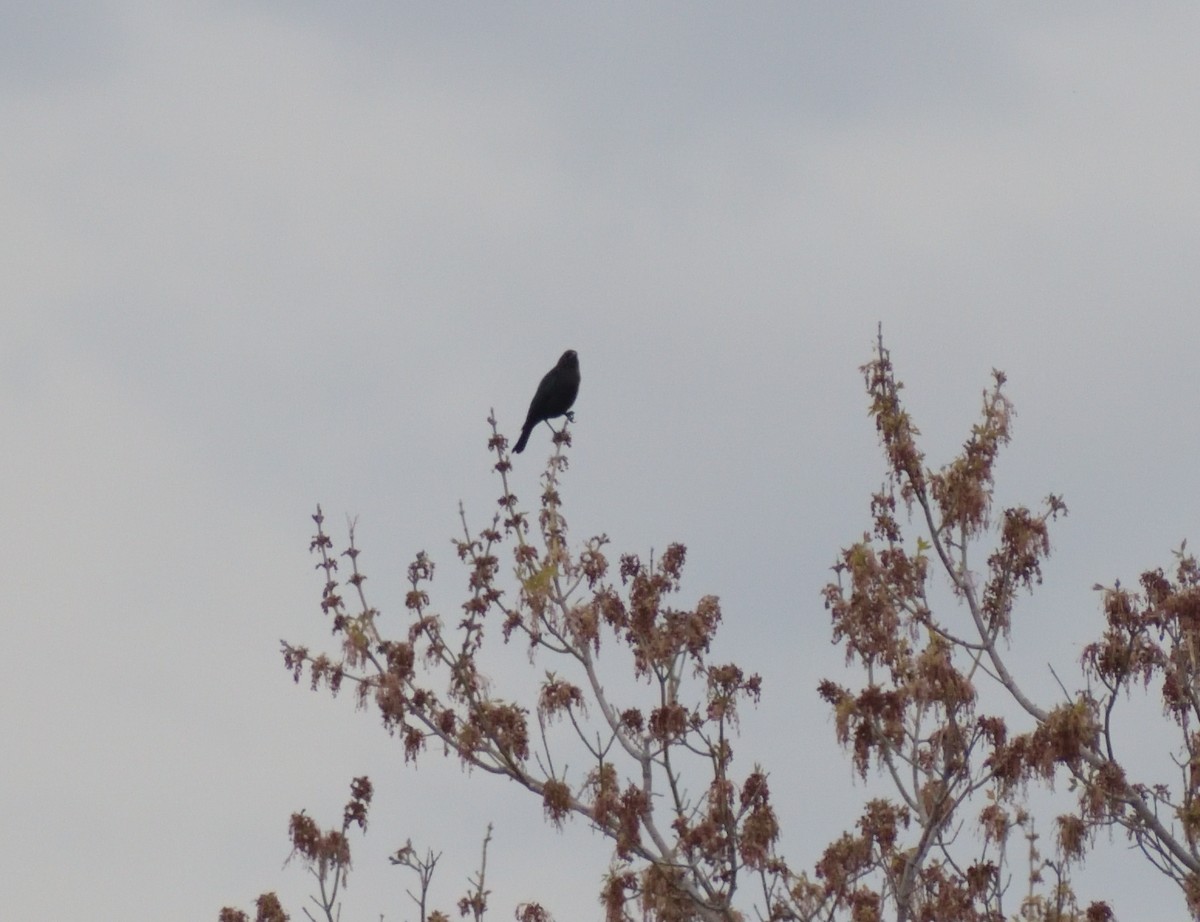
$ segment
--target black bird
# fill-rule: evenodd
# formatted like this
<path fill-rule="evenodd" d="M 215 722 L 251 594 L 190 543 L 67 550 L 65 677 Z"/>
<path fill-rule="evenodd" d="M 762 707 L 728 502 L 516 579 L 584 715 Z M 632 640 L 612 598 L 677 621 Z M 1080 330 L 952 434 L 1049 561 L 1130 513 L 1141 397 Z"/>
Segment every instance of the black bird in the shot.
<path fill-rule="evenodd" d="M 566 350 L 557 363 L 542 379 L 532 400 L 519 438 L 513 450 L 517 454 L 524 450 L 532 430 L 541 422 L 564 415 L 573 423 L 574 417 L 570 410 L 577 396 L 581 378 L 578 357 L 574 350 Z"/>

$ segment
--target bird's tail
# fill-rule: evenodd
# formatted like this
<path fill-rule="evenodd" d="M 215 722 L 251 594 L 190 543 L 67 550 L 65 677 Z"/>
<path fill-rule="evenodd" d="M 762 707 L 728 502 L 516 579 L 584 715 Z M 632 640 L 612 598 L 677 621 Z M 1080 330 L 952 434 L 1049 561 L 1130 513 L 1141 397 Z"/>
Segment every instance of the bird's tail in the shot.
<path fill-rule="evenodd" d="M 513 449 L 513 453 L 521 453 L 525 448 L 533 428 L 532 426 L 527 425 L 522 428 L 521 434 L 516 444 Z"/>

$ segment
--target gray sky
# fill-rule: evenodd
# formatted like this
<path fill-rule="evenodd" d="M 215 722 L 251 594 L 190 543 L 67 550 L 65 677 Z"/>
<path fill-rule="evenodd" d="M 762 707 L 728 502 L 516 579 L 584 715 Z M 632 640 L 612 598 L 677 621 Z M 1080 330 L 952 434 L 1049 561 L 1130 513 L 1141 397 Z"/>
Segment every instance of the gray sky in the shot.
<path fill-rule="evenodd" d="M 407 839 L 445 852 L 435 894 L 445 907 L 460 895 L 487 820 L 497 822 L 490 869 L 496 919 L 521 900 L 542 899 L 560 920 L 590 918 L 608 847 L 579 823 L 558 834 L 542 824 L 540 804 L 431 756 L 414 773 L 371 715 L 293 686 L 279 663 L 279 638 L 320 644 L 328 636 L 307 545 L 318 500 L 340 536 L 345 514 L 357 515 L 373 603 L 399 618 L 405 564 L 423 547 L 440 563 L 435 602 L 452 615 L 464 580 L 450 548 L 460 498 L 478 528 L 500 494 L 485 449 L 489 406 L 513 438 L 538 378 L 568 346 L 580 351 L 583 378 L 565 499 L 574 536 L 608 532 L 617 550 L 645 553 L 676 539 L 690 546 L 687 592 L 723 597 L 723 652 L 765 676 L 765 703 L 746 720 L 745 757 L 767 762 L 795 864 L 805 864 L 852 822 L 862 798 L 814 686 L 842 672 L 818 593 L 839 548 L 859 536 L 883 471 L 858 372 L 881 320 L 932 462 L 944 461 L 967 434 L 993 366 L 1007 370 L 1018 411 L 1015 442 L 999 468 L 1001 502 L 1036 502 L 1053 490 L 1068 502 L 1043 592 L 1016 613 L 1014 659 L 1032 686 L 1053 696 L 1047 660 L 1076 687 L 1078 650 L 1099 628 L 1095 581 L 1132 580 L 1197 530 L 1200 158 L 1200 13 L 1187 5 L 1043 4 L 471 5 L 279 3 L 117 3 L 0 4 L 0 305 L 0 407 L 5 609 L 0 626 L 0 852 L 6 914 L 22 919 L 203 919 L 276 888 L 298 918 L 308 881 L 285 860 L 287 814 L 304 806 L 325 825 L 337 819 L 352 776 L 369 772 L 379 789 L 370 835 L 358 847 L 345 919 L 409 918 L 404 878 L 382 859 Z M 1125 912 L 1184 914 L 1173 887 L 1152 874 L 1129 896 L 1141 859 L 1119 840 L 1103 847 L 1080 892 Z M 548 442 L 543 429 L 515 470 L 516 493 L 532 504 Z M 1160 752 L 1143 781 L 1175 777 Z"/>

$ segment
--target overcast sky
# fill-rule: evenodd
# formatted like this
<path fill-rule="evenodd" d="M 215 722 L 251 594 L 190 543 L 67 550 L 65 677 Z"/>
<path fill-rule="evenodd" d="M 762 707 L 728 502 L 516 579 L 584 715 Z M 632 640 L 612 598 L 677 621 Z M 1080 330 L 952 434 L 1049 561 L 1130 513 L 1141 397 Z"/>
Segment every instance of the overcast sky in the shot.
<path fill-rule="evenodd" d="M 1131 581 L 1197 530 L 1200 240 L 1200 11 L 1187 4 L 669 4 L 161 3 L 0 3 L 0 432 L 0 557 L 6 594 L 0 630 L 0 876 L 5 917 L 16 919 L 205 919 L 275 888 L 298 919 L 309 882 L 287 858 L 286 818 L 303 806 L 325 825 L 338 819 L 352 776 L 370 773 L 379 790 L 370 834 L 358 847 L 343 919 L 410 919 L 405 878 L 383 859 L 406 840 L 445 852 L 434 892 L 443 907 L 458 899 L 487 821 L 497 822 L 489 871 L 497 921 L 520 900 L 542 899 L 561 921 L 600 917 L 595 896 L 609 849 L 579 822 L 556 834 L 532 799 L 431 756 L 414 772 L 371 714 L 292 685 L 277 652 L 280 637 L 319 645 L 329 635 L 307 546 L 318 501 L 337 535 L 356 514 L 373 603 L 398 620 L 407 561 L 424 548 L 440 563 L 434 604 L 452 616 L 464 581 L 450 546 L 461 499 L 475 528 L 490 517 L 499 490 L 486 450 L 488 408 L 514 438 L 537 380 L 566 347 L 579 350 L 583 377 L 565 498 L 573 536 L 607 532 L 619 552 L 689 545 L 685 600 L 718 593 L 726 615 L 721 651 L 765 678 L 764 705 L 747 719 L 744 755 L 767 763 L 794 865 L 806 865 L 853 820 L 863 796 L 814 687 L 843 673 L 819 595 L 839 548 L 860 536 L 883 469 L 859 374 L 880 321 L 933 463 L 944 461 L 968 433 L 993 366 L 1007 371 L 1019 417 L 999 474 L 1002 503 L 1063 493 L 1072 515 L 1057 527 L 1044 590 L 1016 612 L 1013 659 L 1030 685 L 1053 696 L 1046 660 L 1075 688 L 1079 650 L 1099 629 L 1095 582 Z M 1119 839 L 1103 845 L 1080 895 L 1111 901 L 1126 918 L 1184 916 L 1182 899 Z M 543 428 L 516 465 L 515 491 L 531 503 L 550 440 Z M 1175 779 L 1161 752 L 1143 782 Z"/>

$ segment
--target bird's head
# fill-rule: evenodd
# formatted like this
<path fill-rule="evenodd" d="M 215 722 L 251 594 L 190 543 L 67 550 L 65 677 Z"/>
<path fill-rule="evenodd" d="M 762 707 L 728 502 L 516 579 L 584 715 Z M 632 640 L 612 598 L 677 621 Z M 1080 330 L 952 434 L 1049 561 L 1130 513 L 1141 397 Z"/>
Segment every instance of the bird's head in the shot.
<path fill-rule="evenodd" d="M 576 351 L 569 349 L 563 353 L 558 362 L 558 367 L 563 368 L 577 368 L 579 364 L 578 357 Z"/>

